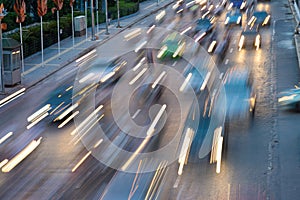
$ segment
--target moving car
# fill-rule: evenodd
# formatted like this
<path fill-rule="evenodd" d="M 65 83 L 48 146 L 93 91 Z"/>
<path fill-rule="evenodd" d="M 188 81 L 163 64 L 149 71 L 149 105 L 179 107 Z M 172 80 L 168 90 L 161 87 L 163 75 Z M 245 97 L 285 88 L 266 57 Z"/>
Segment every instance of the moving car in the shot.
<path fill-rule="evenodd" d="M 230 11 L 226 14 L 225 25 L 238 25 L 242 26 L 242 16 L 241 12 L 237 9 L 233 10 Z"/>
<path fill-rule="evenodd" d="M 258 30 L 258 26 L 248 26 L 242 31 L 238 45 L 238 50 L 240 51 L 248 45 L 252 45 L 252 47 L 254 47 L 257 51 L 261 46 L 261 35 L 260 35 Z"/>
<path fill-rule="evenodd" d="M 281 108 L 290 109 L 296 109 L 297 112 L 300 112 L 300 88 L 297 86 L 294 87 L 296 88 L 286 90 L 279 93 L 278 98 L 278 103 Z"/>
<path fill-rule="evenodd" d="M 249 21 L 248 24 L 249 25 L 254 26 L 252 25 L 258 24 L 260 26 L 266 26 L 270 25 L 270 21 L 271 15 L 269 14 L 265 11 L 255 11 Z"/>
<path fill-rule="evenodd" d="M 226 95 L 226 108 L 227 112 L 226 116 L 229 121 L 233 119 L 236 120 L 242 119 L 240 120 L 247 119 L 250 113 L 253 117 L 254 116 L 256 100 L 256 95 L 254 89 L 253 79 L 248 69 L 233 67 L 228 69 L 224 77 L 223 82 L 225 87 Z"/>
<path fill-rule="evenodd" d="M 206 18 L 201 18 L 196 21 L 196 25 L 194 29 L 195 36 L 194 37 L 195 41 L 197 42 L 201 42 L 205 37 L 209 33 L 214 29 L 215 25 L 215 18 L 208 18 L 204 17 Z"/>
<path fill-rule="evenodd" d="M 183 37 L 177 33 L 174 32 L 166 37 L 163 41 L 162 44 L 162 46 L 158 53 L 157 58 L 162 59 L 166 57 L 168 57 L 175 58 L 180 57 L 183 55 L 186 45 L 186 43 Z"/>

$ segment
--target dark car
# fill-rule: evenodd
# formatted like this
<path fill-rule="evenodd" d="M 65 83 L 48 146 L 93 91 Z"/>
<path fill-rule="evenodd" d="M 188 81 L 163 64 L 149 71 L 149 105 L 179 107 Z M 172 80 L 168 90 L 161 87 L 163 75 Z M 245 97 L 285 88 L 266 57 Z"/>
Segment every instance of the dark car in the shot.
<path fill-rule="evenodd" d="M 261 34 L 260 36 L 258 29 L 259 31 L 258 26 L 248 26 L 242 31 L 238 45 L 238 50 L 240 51 L 248 45 L 250 45 L 256 49 L 257 51 L 261 46 Z"/>
<path fill-rule="evenodd" d="M 248 23 L 248 25 L 252 25 L 252 26 L 256 24 L 258 24 L 260 26 L 266 26 L 270 25 L 270 21 L 271 15 L 269 14 L 265 11 L 255 11 L 250 19 Z"/>

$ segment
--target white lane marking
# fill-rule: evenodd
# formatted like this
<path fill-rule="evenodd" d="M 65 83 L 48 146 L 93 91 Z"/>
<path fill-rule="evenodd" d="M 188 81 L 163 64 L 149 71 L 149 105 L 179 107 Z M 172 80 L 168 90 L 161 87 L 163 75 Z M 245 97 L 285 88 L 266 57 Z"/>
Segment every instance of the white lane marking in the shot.
<path fill-rule="evenodd" d="M 233 44 L 236 44 L 237 42 L 236 38 L 233 42 Z"/>
<path fill-rule="evenodd" d="M 229 62 L 229 59 L 226 59 L 225 64 L 226 66 Z"/>
<path fill-rule="evenodd" d="M 177 61 L 176 61 L 172 64 L 173 68 L 177 63 Z"/>
<path fill-rule="evenodd" d="M 141 109 L 138 109 L 134 114 L 132 117 L 132 119 L 135 119 L 138 114 L 140 113 Z"/>
<path fill-rule="evenodd" d="M 231 48 L 230 51 L 231 54 L 233 52 L 233 48 Z"/>

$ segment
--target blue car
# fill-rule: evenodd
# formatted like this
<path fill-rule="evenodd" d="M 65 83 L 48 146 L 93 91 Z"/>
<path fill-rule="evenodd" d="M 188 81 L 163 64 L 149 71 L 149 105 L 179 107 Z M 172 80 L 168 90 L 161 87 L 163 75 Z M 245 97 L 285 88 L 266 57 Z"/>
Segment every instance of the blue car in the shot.
<path fill-rule="evenodd" d="M 226 14 L 225 25 L 238 25 L 242 26 L 242 16 L 241 12 L 237 9 L 233 10 L 230 11 Z"/>
<path fill-rule="evenodd" d="M 251 25 L 258 24 L 260 26 L 266 26 L 270 25 L 270 21 L 271 15 L 269 14 L 265 11 L 255 11 L 250 19 L 248 23 L 249 26 L 249 24 Z"/>
<path fill-rule="evenodd" d="M 228 69 L 226 73 L 223 81 L 225 88 L 226 93 L 226 97 L 227 119 L 231 120 L 234 119 L 234 120 L 241 119 L 241 120 L 246 119 L 249 114 L 254 115 L 255 110 L 256 96 L 254 90 L 252 78 L 249 70 L 245 69 L 240 69 L 235 67 L 231 67 L 233 68 Z"/>
<path fill-rule="evenodd" d="M 281 108 L 290 109 L 296 109 L 297 112 L 300 112 L 300 89 L 297 85 L 296 88 L 292 89 L 290 89 L 283 91 L 278 94 L 278 103 Z"/>

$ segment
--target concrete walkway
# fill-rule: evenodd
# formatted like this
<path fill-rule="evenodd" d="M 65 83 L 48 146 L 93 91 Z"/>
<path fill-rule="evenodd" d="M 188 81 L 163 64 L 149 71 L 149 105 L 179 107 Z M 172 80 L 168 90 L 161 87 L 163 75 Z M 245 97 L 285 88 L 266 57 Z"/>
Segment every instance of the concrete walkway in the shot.
<path fill-rule="evenodd" d="M 99 27 L 95 26 L 96 31 L 96 35 L 98 39 L 94 41 L 91 40 L 91 28 L 88 29 L 88 36 L 86 39 L 86 35 L 79 37 L 74 37 L 74 47 L 72 37 L 61 40 L 60 45 L 60 55 L 58 52 L 58 45 L 56 44 L 44 49 L 44 65 L 42 65 L 42 56 L 41 51 L 28 57 L 24 61 L 24 65 L 25 70 L 22 76 L 21 84 L 17 85 L 13 87 L 5 87 L 5 94 L 0 94 L 0 100 L 19 90 L 23 88 L 27 89 L 35 85 L 74 61 L 78 58 L 115 36 L 119 33 L 150 15 L 166 7 L 171 4 L 175 0 L 166 0 L 160 1 L 158 5 L 156 0 L 148 0 L 140 3 L 140 10 L 136 13 L 129 16 L 124 17 L 120 19 L 120 24 L 123 28 L 116 28 L 117 24 L 116 20 L 112 21 L 111 25 L 109 27 L 109 35 L 104 34 L 106 33 L 105 24 L 99 24 Z"/>
<path fill-rule="evenodd" d="M 295 45 L 297 53 L 299 69 L 300 69 L 300 12 L 299 8 L 296 3 L 295 1 L 291 0 L 289 0 L 289 4 L 292 12 L 295 19 L 296 24 L 295 27 L 295 33 L 294 35 Z M 296 31 L 297 27 L 298 29 L 298 34 Z"/>

